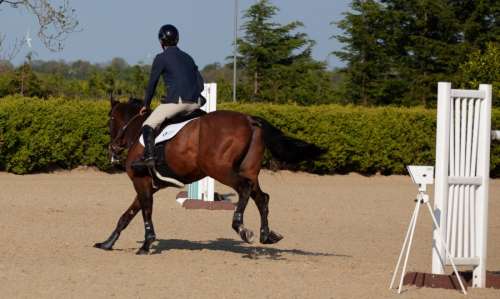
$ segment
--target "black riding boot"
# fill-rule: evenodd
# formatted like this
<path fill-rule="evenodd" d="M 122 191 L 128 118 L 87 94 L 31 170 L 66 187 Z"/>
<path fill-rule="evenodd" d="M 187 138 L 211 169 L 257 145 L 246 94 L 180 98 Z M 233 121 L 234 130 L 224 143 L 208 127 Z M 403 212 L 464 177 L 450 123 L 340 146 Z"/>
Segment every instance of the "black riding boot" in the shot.
<path fill-rule="evenodd" d="M 141 164 L 149 168 L 153 168 L 155 165 L 154 150 L 155 142 L 154 129 L 151 127 L 146 125 L 142 129 L 142 133 L 144 141 L 145 146 L 144 147 L 143 159 L 136 164 Z"/>

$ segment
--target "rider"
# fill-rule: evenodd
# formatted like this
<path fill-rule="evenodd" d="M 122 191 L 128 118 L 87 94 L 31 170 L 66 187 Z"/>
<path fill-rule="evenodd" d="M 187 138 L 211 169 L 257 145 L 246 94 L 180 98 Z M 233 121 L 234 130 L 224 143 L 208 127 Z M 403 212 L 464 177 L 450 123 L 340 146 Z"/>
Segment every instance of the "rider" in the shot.
<path fill-rule="evenodd" d="M 136 162 L 150 168 L 155 166 L 154 153 L 154 130 L 165 120 L 171 118 L 176 115 L 193 111 L 200 107 L 201 93 L 204 87 L 203 80 L 199 71 L 191 56 L 179 49 L 177 45 L 179 38 L 179 33 L 175 26 L 169 24 L 161 27 L 158 35 L 163 51 L 155 57 L 153 62 L 149 81 L 145 95 L 144 104 L 140 111 L 140 115 L 145 115 L 150 109 L 150 104 L 160 77 L 162 74 L 167 92 L 166 97 L 161 99 L 161 103 L 143 123 L 142 132 L 145 146 L 144 150 L 143 159 Z"/>

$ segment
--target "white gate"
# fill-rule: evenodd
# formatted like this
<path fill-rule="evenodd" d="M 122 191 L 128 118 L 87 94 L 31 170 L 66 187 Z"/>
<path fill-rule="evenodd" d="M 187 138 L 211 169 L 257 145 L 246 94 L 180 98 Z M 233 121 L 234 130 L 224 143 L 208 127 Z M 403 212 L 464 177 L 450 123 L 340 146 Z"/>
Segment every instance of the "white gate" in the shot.
<path fill-rule="evenodd" d="M 485 287 L 487 246 L 488 203 L 491 127 L 491 98 L 492 92 L 491 85 L 480 84 L 479 90 L 465 90 L 451 89 L 451 83 L 439 82 L 438 87 L 438 105 L 437 112 L 435 192 L 434 197 L 434 213 L 440 226 L 441 236 L 446 239 L 447 244 L 455 265 L 473 266 L 473 287 Z M 434 230 L 433 235 L 432 266 L 432 274 L 444 274 L 444 267 L 451 262 L 446 258 L 444 245 L 438 239 L 438 234 Z"/>
<path fill-rule="evenodd" d="M 214 179 L 210 177 L 206 177 L 206 178 L 188 185 L 187 187 L 188 195 L 188 199 L 197 199 L 207 201 L 214 201 Z M 201 95 L 206 98 L 207 101 L 205 105 L 200 108 L 208 113 L 216 111 L 217 97 L 217 83 L 210 83 L 208 84 L 204 84 L 204 89 Z"/>

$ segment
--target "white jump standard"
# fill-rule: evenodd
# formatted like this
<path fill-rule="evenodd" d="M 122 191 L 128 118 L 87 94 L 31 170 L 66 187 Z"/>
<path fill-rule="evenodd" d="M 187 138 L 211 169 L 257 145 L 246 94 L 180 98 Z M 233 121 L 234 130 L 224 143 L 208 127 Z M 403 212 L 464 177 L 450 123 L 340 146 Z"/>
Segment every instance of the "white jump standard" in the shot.
<path fill-rule="evenodd" d="M 188 199 L 196 199 L 206 201 L 214 201 L 214 179 L 210 177 L 206 177 L 206 178 L 188 185 L 187 189 L 188 191 Z M 207 100 L 204 106 L 201 107 L 201 109 L 208 113 L 216 111 L 217 101 L 217 83 L 204 84 L 204 89 L 201 95 Z"/>
<path fill-rule="evenodd" d="M 439 82 L 438 91 L 438 108 L 436 150 L 436 172 L 434 201 L 435 215 L 440 227 L 434 230 L 433 238 L 434 242 L 432 253 L 432 274 L 445 274 L 444 267 L 450 264 L 444 255 L 445 249 L 439 240 L 439 235 L 446 239 L 448 249 L 458 265 L 473 267 L 473 287 L 484 288 L 486 279 L 487 234 L 490 161 L 491 117 L 491 106 L 492 90 L 491 85 L 480 84 L 479 90 L 459 90 L 451 89 L 451 84 Z"/>
<path fill-rule="evenodd" d="M 234 205 L 229 201 L 215 201 L 215 182 L 213 178 L 209 177 L 206 177 L 202 179 L 187 185 L 187 192 L 182 192 L 177 195 L 177 201 L 184 207 L 188 209 L 198 209 L 221 210 L 234 210 Z M 217 105 L 217 83 L 209 83 L 204 85 L 204 89 L 202 95 L 206 100 L 206 104 L 200 108 L 208 113 L 216 111 Z"/>
<path fill-rule="evenodd" d="M 433 221 L 432 274 L 445 274 L 445 267 L 451 265 L 462 290 L 466 294 L 462 279 L 457 271 L 456 266 L 472 266 L 472 287 L 484 288 L 486 284 L 486 272 L 488 205 L 490 161 L 490 139 L 500 139 L 500 131 L 491 131 L 491 106 L 492 90 L 491 85 L 481 84 L 478 90 L 467 90 L 451 89 L 451 83 L 439 82 L 438 87 L 435 180 L 416 180 L 426 167 L 432 170 L 431 166 L 420 166 L 424 168 L 412 166 L 408 168 L 414 182 L 420 185 L 416 205 L 397 265 L 390 285 L 392 289 L 405 247 L 407 248 L 398 293 L 401 289 L 419 210 L 420 204 L 425 204 L 431 213 Z M 425 185 L 435 182 L 434 195 L 434 211 L 431 208 Z M 431 176 L 428 172 L 427 179 Z"/>

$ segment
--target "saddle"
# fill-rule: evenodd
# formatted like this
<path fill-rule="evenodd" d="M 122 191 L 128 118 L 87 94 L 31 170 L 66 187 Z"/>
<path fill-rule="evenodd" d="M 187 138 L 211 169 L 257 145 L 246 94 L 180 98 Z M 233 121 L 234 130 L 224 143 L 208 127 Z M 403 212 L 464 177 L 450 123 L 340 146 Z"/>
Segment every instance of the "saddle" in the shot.
<path fill-rule="evenodd" d="M 155 138 L 161 133 L 166 126 L 184 122 L 207 114 L 206 112 L 200 109 L 199 109 L 194 110 L 194 111 L 183 114 L 177 115 L 172 118 L 165 121 L 155 130 Z"/>
<path fill-rule="evenodd" d="M 169 178 L 173 178 L 183 183 L 187 183 L 183 179 L 173 172 L 168 165 L 164 155 L 165 147 L 169 140 L 165 140 L 155 144 L 154 152 L 155 160 L 155 169 L 161 176 Z M 176 116 L 163 122 L 155 131 L 155 139 L 168 125 L 172 125 L 182 123 L 190 120 L 196 118 L 200 117 L 207 114 L 206 112 L 200 109 L 197 109 L 189 113 L 181 114 Z M 162 180 L 154 173 L 150 173 L 149 169 L 145 167 L 135 167 L 134 172 L 138 175 L 152 175 L 156 185 L 162 185 Z"/>

